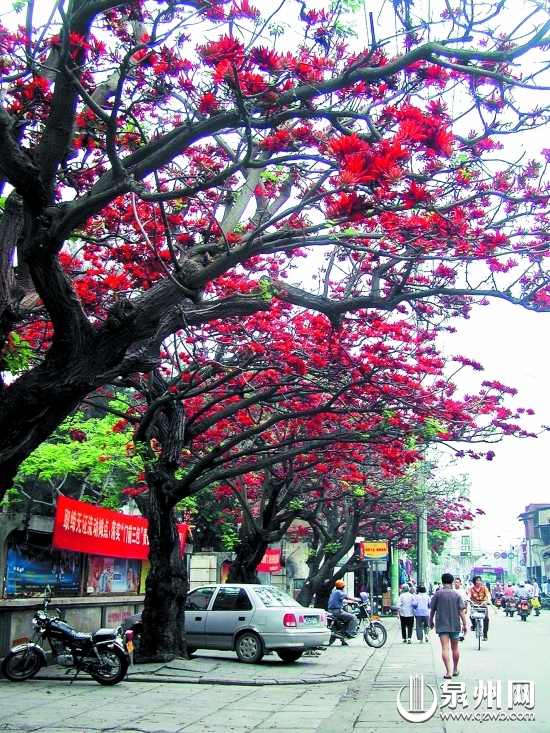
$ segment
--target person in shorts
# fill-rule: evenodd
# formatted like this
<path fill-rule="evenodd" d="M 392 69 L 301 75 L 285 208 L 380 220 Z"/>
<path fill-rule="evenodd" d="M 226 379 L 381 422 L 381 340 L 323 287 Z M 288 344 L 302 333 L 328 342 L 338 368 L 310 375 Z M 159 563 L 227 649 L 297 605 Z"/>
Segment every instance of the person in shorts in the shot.
<path fill-rule="evenodd" d="M 454 576 L 449 573 L 443 573 L 441 580 L 442 584 L 438 592 L 432 597 L 430 605 L 430 628 L 434 628 L 439 637 L 442 649 L 442 659 L 446 670 L 445 679 L 450 679 L 454 676 L 458 676 L 459 648 L 459 636 L 467 633 L 467 625 L 464 602 L 460 595 L 453 588 Z"/>

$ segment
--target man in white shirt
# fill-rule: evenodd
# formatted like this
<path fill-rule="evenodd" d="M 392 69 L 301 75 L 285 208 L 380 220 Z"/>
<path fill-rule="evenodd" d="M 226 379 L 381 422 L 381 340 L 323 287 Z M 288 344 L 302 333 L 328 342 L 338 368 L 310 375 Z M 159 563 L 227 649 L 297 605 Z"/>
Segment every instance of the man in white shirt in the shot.
<path fill-rule="evenodd" d="M 532 607 L 535 612 L 535 616 L 540 616 L 540 603 L 541 589 L 537 581 L 536 577 L 532 578 L 533 597 L 531 603 Z"/>
<path fill-rule="evenodd" d="M 462 582 L 460 578 L 456 577 L 453 582 L 453 589 L 459 594 L 463 601 L 465 610 L 466 610 L 468 606 L 469 598 L 467 593 L 462 586 Z M 464 635 L 461 634 L 459 637 L 459 641 L 464 641 Z"/>

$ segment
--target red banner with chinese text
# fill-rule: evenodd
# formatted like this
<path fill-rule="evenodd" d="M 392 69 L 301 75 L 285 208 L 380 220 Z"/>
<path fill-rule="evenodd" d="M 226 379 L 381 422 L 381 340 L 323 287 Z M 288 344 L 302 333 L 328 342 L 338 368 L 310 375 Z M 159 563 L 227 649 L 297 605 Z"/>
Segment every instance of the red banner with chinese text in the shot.
<path fill-rule="evenodd" d="M 57 502 L 52 545 L 58 548 L 91 554 L 122 558 L 140 559 L 144 560 L 148 558 L 149 544 L 147 532 L 148 520 L 142 517 L 123 514 L 60 495 Z M 177 524 L 180 541 L 180 548 L 183 555 L 187 532 L 187 524 Z"/>
<path fill-rule="evenodd" d="M 257 567 L 256 570 L 262 572 L 275 572 L 281 569 L 282 566 L 280 561 L 281 553 L 281 549 L 267 549 L 265 552 L 261 562 Z"/>

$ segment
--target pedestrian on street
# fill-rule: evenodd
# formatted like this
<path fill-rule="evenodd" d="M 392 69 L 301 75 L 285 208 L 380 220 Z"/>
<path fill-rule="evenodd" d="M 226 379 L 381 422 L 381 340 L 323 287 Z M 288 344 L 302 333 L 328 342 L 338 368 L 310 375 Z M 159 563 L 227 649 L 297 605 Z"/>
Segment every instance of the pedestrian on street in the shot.
<path fill-rule="evenodd" d="M 425 586 L 419 584 L 417 594 L 413 598 L 412 603 L 414 612 L 416 627 L 416 632 L 417 640 L 422 644 L 425 636 L 425 641 L 428 642 L 429 624 L 429 611 L 430 599 L 426 591 Z"/>
<path fill-rule="evenodd" d="M 535 612 L 535 616 L 539 616 L 540 614 L 541 603 L 540 602 L 541 590 L 538 584 L 536 577 L 533 577 L 532 580 L 533 596 L 531 600 L 531 605 Z"/>
<path fill-rule="evenodd" d="M 346 622 L 345 631 L 344 635 L 348 638 L 355 638 L 357 631 L 358 621 L 356 615 L 343 610 L 343 605 L 345 601 L 360 602 L 360 599 L 350 596 L 344 591 L 345 582 L 340 579 L 335 581 L 335 586 L 329 598 L 328 609 L 331 614 L 337 619 Z"/>
<path fill-rule="evenodd" d="M 464 608 L 467 609 L 468 603 L 468 595 L 462 586 L 462 582 L 460 578 L 456 577 L 453 582 L 453 587 L 455 591 L 460 595 L 464 603 Z M 461 634 L 459 637 L 459 641 L 464 641 L 464 635 Z"/>
<path fill-rule="evenodd" d="M 459 648 L 459 638 L 461 630 L 464 636 L 467 631 L 467 626 L 464 601 L 453 588 L 454 577 L 449 573 L 444 573 L 441 579 L 442 585 L 439 591 L 432 597 L 430 607 L 430 618 L 429 622 L 430 628 L 434 628 L 440 639 L 442 650 L 442 659 L 446 670 L 445 679 L 450 679 L 454 676 L 458 676 Z"/>
<path fill-rule="evenodd" d="M 410 592 L 409 584 L 403 584 L 401 594 L 399 598 L 397 614 L 400 620 L 402 637 L 403 643 L 412 644 L 411 640 L 414 622 L 414 615 L 413 600 L 414 596 Z"/>

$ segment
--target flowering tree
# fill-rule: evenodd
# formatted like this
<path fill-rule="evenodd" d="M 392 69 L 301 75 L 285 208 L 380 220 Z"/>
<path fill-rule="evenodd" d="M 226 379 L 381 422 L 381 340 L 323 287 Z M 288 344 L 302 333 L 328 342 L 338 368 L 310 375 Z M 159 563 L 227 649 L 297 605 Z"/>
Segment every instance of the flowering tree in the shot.
<path fill-rule="evenodd" d="M 261 312 L 237 322 L 226 319 L 192 331 L 163 352 L 163 367 L 116 382 L 130 394 L 128 409 L 116 413 L 134 427 L 135 452 L 144 460 L 143 482 L 132 492 L 148 518 L 151 567 L 147 578 L 142 656 L 157 658 L 184 651 L 183 618 L 186 578 L 174 524 L 173 509 L 210 486 L 218 501 L 233 497 L 240 505 L 241 529 L 234 537 L 235 560 L 229 579 L 253 583 L 256 578 L 256 567 L 269 543 L 280 540 L 297 517 L 310 522 L 320 506 L 365 496 L 364 484 L 374 470 L 385 475 L 403 472 L 431 442 L 497 440 L 504 434 L 526 435 L 516 422 L 522 411 L 512 412 L 504 403 L 508 389 L 488 382 L 479 393 L 459 400 L 453 394 L 455 388 L 443 375 L 445 361 L 434 348 L 431 330 L 419 329 L 402 319 L 381 325 L 378 318 L 344 319 L 337 334 L 324 316 L 298 312 L 279 302 L 266 314 Z M 356 534 L 350 521 L 346 530 L 353 543 Z"/>
<path fill-rule="evenodd" d="M 362 567 L 353 551 L 358 536 L 386 540 L 395 547 L 409 549 L 415 546 L 419 512 L 426 506 L 429 532 L 448 533 L 462 528 L 474 518 L 468 500 L 457 491 L 454 482 L 434 482 L 419 488 L 410 470 L 400 475 L 377 471 L 374 465 L 366 472 L 360 489 L 350 487 L 333 479 L 332 490 L 319 493 L 316 502 L 311 501 L 302 515 L 310 527 L 307 537 L 310 547 L 308 559 L 309 574 L 296 600 L 307 606 L 314 600 L 316 606 L 325 608 L 335 580 Z"/>
<path fill-rule="evenodd" d="M 14 188 L 6 196 L 0 228 L 0 345 L 4 368 L 20 375 L 3 383 L 0 404 L 0 495 L 10 487 L 19 464 L 98 386 L 157 365 L 162 341 L 185 326 L 268 309 L 276 299 L 325 314 L 337 330 L 346 312 L 398 312 L 427 319 L 468 312 L 472 295 L 495 295 L 539 310 L 548 306 L 545 161 L 498 160 L 499 139 L 544 125 L 549 117 L 546 95 L 524 104 L 523 92 L 543 88 L 548 62 L 536 55 L 549 44 L 549 21 L 539 1 L 526 0 L 522 18 L 507 14 L 513 0 L 477 7 L 462 1 L 455 10 L 443 2 L 440 15 L 422 18 L 408 2 L 394 39 L 382 38 L 371 21 L 366 48 L 350 41 L 342 2 L 323 10 L 285 1 L 267 18 L 247 0 L 134 0 L 72 0 L 63 10 L 59 3 L 30 3 L 18 29 L 1 28 L 0 178 Z M 288 42 L 284 34 L 286 19 L 296 31 Z M 307 277 L 291 270 L 308 262 Z"/>

